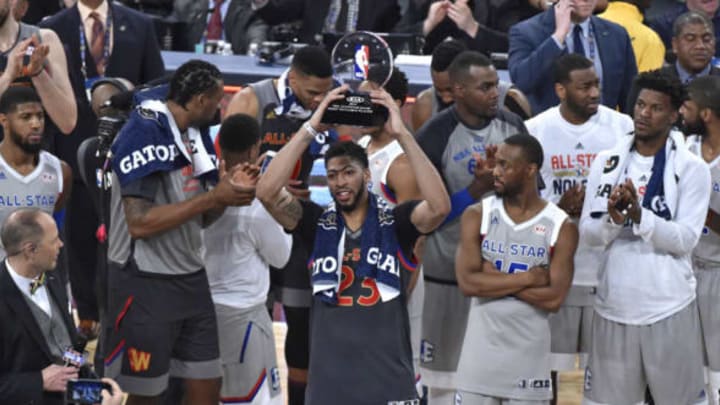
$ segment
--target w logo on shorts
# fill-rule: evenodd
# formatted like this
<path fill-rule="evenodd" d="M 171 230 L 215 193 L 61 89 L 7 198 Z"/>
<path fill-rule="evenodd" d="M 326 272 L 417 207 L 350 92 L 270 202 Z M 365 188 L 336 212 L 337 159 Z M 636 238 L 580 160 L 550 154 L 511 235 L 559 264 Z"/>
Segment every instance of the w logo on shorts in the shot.
<path fill-rule="evenodd" d="M 140 351 L 134 348 L 129 348 L 127 352 L 129 360 L 131 370 L 136 373 L 147 371 L 150 365 L 151 354 L 147 352 Z"/>

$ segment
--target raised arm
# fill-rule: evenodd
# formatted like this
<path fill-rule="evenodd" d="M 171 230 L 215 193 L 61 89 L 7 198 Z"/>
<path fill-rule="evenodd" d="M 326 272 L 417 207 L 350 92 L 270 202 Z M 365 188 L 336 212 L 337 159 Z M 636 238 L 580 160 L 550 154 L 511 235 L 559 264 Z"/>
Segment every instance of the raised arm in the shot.
<path fill-rule="evenodd" d="M 302 206 L 296 197 L 284 188 L 291 176 L 297 161 L 314 139 L 314 135 L 307 129 L 308 125 L 312 131 L 323 131 L 328 128 L 321 123 L 321 119 L 330 102 L 344 98 L 343 94 L 349 87 L 341 86 L 329 92 L 325 98 L 320 104 L 309 121 L 304 124 L 285 146 L 283 146 L 267 167 L 266 171 L 261 177 L 257 186 L 257 197 L 275 220 L 287 230 L 291 231 L 296 228 L 303 212 Z"/>
<path fill-rule="evenodd" d="M 32 82 L 43 102 L 43 106 L 49 116 L 63 134 L 69 135 L 77 124 L 77 105 L 68 74 L 66 57 L 63 46 L 55 32 L 49 29 L 41 29 L 42 46 L 33 35 L 33 44 L 36 48 L 33 55 L 44 47 L 47 47 L 47 56 L 44 70 L 40 67 L 39 73 L 32 78 Z M 36 71 L 33 65 L 27 68 L 32 72 Z M 31 57 L 31 65 L 34 58 Z"/>
<path fill-rule="evenodd" d="M 399 108 L 390 95 L 383 90 L 373 90 L 370 94 L 373 102 L 387 108 L 389 112 L 389 117 L 384 127 L 400 144 L 410 164 L 409 165 L 417 180 L 417 185 L 420 191 L 423 201 L 415 207 L 411 216 L 411 221 L 421 233 L 429 233 L 436 229 L 443 221 L 450 211 L 450 200 L 444 184 L 438 172 L 416 142 L 413 136 L 404 124 Z"/>
<path fill-rule="evenodd" d="M 526 288 L 517 293 L 516 296 L 530 304 L 541 309 L 552 312 L 556 312 L 560 307 L 566 296 L 571 285 L 574 271 L 574 255 L 577 247 L 578 239 L 578 232 L 576 224 L 569 220 L 566 220 L 561 227 L 560 232 L 551 257 L 549 269 L 550 282 L 548 286 Z"/>
<path fill-rule="evenodd" d="M 459 288 L 464 295 L 494 298 L 503 297 L 517 293 L 528 287 L 546 285 L 548 279 L 546 270 L 534 268 L 529 271 L 509 274 L 490 269 L 493 265 L 482 258 L 482 239 L 480 231 L 482 220 L 482 201 L 467 208 L 461 218 L 460 242 L 456 251 L 455 264 L 455 270 Z"/>

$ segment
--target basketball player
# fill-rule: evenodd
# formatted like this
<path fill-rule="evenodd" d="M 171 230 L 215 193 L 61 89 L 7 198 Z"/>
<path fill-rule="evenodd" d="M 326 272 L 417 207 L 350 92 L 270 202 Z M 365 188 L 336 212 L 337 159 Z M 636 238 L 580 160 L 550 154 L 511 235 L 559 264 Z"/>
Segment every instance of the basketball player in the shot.
<path fill-rule="evenodd" d="M 415 175 L 411 168 L 410 163 L 401 146 L 393 136 L 382 127 L 365 128 L 366 135 L 357 142 L 367 150 L 371 178 L 370 183 L 370 191 L 383 198 L 391 208 L 408 201 L 421 199 Z M 412 291 L 408 304 L 408 309 L 410 321 L 411 341 L 413 353 L 413 363 L 415 370 L 418 389 L 421 390 L 421 382 L 419 370 L 420 337 L 422 325 L 422 313 L 424 301 L 424 281 L 420 265 L 411 280 Z M 383 87 L 391 96 L 396 105 L 401 108 L 405 102 L 408 91 L 408 82 L 404 73 L 395 67 L 390 77 Z M 368 91 L 380 89 L 376 82 L 366 81 L 361 84 L 360 91 Z M 417 245 L 423 244 L 421 238 Z M 416 250 L 417 255 L 422 247 Z"/>
<path fill-rule="evenodd" d="M 537 176 L 543 161 L 543 151 L 539 142 L 530 135 L 516 135 L 508 138 L 499 146 L 495 159 L 495 194 L 468 208 L 461 218 L 461 238 L 456 257 L 456 269 L 459 288 L 465 295 L 473 297 L 458 372 L 458 392 L 455 403 L 476 405 L 527 404 L 548 403 L 552 396 L 550 380 L 550 346 L 549 313 L 558 310 L 570 287 L 573 271 L 573 258 L 578 238 L 577 226 L 556 205 L 541 198 L 537 191 Z"/>
<path fill-rule="evenodd" d="M 42 136 L 44 129 L 45 112 L 38 95 L 32 87 L 16 86 L 7 89 L 0 97 L 0 122 L 6 135 L 0 145 L 0 223 L 12 212 L 23 207 L 38 208 L 50 214 L 61 209 L 65 204 L 72 182 L 72 174 L 69 166 L 50 153 L 41 150 Z M 5 252 L 0 245 L 0 256 L 4 256 Z"/>
<path fill-rule="evenodd" d="M 690 135 L 687 140 L 690 151 L 705 160 L 710 167 L 712 186 L 709 209 L 699 242 L 693 251 L 693 266 L 697 283 L 697 300 L 704 341 L 706 374 L 708 385 L 708 395 L 711 405 L 719 404 L 720 376 L 720 348 L 718 344 L 720 337 L 720 314 L 717 310 L 717 303 L 720 298 L 720 237 L 720 76 L 704 76 L 696 79 L 689 84 L 688 89 L 689 98 L 680 109 L 686 134 Z"/>
<path fill-rule="evenodd" d="M 466 51 L 456 57 L 448 69 L 453 91 L 454 104 L 429 120 L 417 134 L 419 144 L 441 174 L 451 194 L 452 210 L 445 224 L 427 238 L 423 255 L 423 269 L 425 281 L 425 298 L 420 359 L 423 379 L 430 388 L 428 399 L 430 403 L 451 403 L 456 392 L 455 375 L 462 345 L 470 302 L 469 298 L 463 296 L 457 286 L 454 268 L 454 255 L 460 235 L 459 217 L 465 208 L 478 200 L 485 193 L 492 190 L 492 178 L 490 170 L 481 178 L 476 175 L 477 160 L 473 154 L 491 154 L 491 145 L 498 144 L 511 135 L 527 132 L 521 118 L 514 114 L 498 108 L 498 78 L 497 73 L 487 57 L 477 52 Z"/>
<path fill-rule="evenodd" d="M 430 232 L 440 225 L 450 209 L 450 202 L 439 175 L 403 123 L 399 108 L 385 91 L 377 90 L 370 92 L 372 101 L 387 108 L 390 116 L 384 128 L 397 139 L 417 176 L 424 201 L 410 201 L 391 209 L 366 187 L 370 177 L 366 152 L 354 142 L 337 142 L 325 154 L 328 184 L 334 202 L 326 210 L 312 202 L 298 199 L 283 189 L 297 159 L 313 140 L 317 131 L 322 130 L 320 120 L 328 104 L 343 97 L 344 86 L 330 92 L 313 116 L 272 161 L 257 185 L 257 195 L 271 214 L 284 228 L 300 235 L 300 240 L 312 248 L 313 291 L 309 385 L 306 400 L 310 404 L 418 404 L 411 354 L 406 298 L 409 280 L 414 269 L 409 258 L 419 234 Z"/>
<path fill-rule="evenodd" d="M 599 104 L 600 93 L 598 76 L 591 61 L 578 54 L 567 54 L 556 60 L 554 68 L 555 90 L 561 103 L 541 113 L 525 123 L 529 131 L 543 146 L 545 156 L 540 170 L 545 186 L 541 192 L 543 198 L 557 205 L 575 221 L 579 220 L 585 192 L 585 185 L 592 160 L 601 151 L 613 147 L 619 139 L 630 133 L 633 129 L 631 117 Z M 552 330 L 553 370 L 559 371 L 575 370 L 577 353 L 583 353 L 580 363 L 581 368 L 585 367 L 592 322 L 594 296 L 597 283 L 597 270 L 603 254 L 602 249 L 588 247 L 584 242 L 581 234 L 575 260 L 573 284 L 559 312 L 549 317 Z M 556 387 L 556 374 L 553 372 L 553 382 Z"/>
<path fill-rule="evenodd" d="M 308 46 L 299 50 L 294 56 L 290 67 L 279 78 L 263 80 L 249 85 L 235 95 L 228 105 L 226 116 L 242 113 L 255 117 L 260 125 L 262 139 L 260 153 L 271 151 L 277 152 L 285 145 L 311 115 L 333 85 L 332 70 L 329 55 L 320 47 Z M 295 242 L 289 262 L 283 269 L 271 271 L 272 293 L 282 302 L 288 328 L 285 345 L 285 354 L 288 367 L 288 392 L 290 405 L 302 404 L 307 381 L 309 309 L 312 299 L 309 276 L 306 270 L 308 255 L 302 244 Z M 318 156 L 322 146 L 314 142 L 298 160 L 287 188 L 300 198 L 309 198 L 308 182 L 313 163 Z"/>
<path fill-rule="evenodd" d="M 221 361 L 223 374 L 220 403 L 234 404 L 243 399 L 242 403 L 259 404 L 283 404 L 272 323 L 265 304 L 270 282 L 269 265 L 281 268 L 287 263 L 290 255 L 292 239 L 270 215 L 256 198 L 249 207 L 227 207 L 219 219 L 202 231 L 203 241 L 202 255 L 208 274 L 208 279 L 217 317 Z M 235 114 L 225 118 L 218 134 L 221 156 L 228 168 L 257 161 L 260 144 L 260 130 L 255 118 L 244 114 Z"/>
<path fill-rule="evenodd" d="M 586 189 L 594 191 L 586 194 L 580 222 L 580 232 L 587 244 L 604 248 L 604 259 L 599 270 L 592 331 L 592 342 L 585 378 L 584 404 L 636 404 L 643 402 L 647 387 L 657 405 L 698 404 L 706 403 L 702 365 L 702 342 L 696 297 L 696 280 L 692 271 L 691 254 L 699 239 L 707 213 L 711 186 L 710 171 L 706 163 L 688 151 L 681 133 L 672 130 L 685 94 L 679 79 L 657 71 L 641 73 L 634 82 L 640 89 L 634 112 L 634 134 L 623 139 L 612 149 L 600 152 L 591 167 Z"/>
<path fill-rule="evenodd" d="M 417 97 L 412 109 L 412 126 L 416 132 L 433 116 L 450 106 L 454 102 L 451 83 L 449 76 L 448 69 L 455 57 L 467 49 L 464 43 L 456 40 L 441 42 L 433 51 L 431 65 L 431 71 L 432 87 L 422 91 Z M 501 81 L 498 84 L 498 105 L 502 108 L 515 113 L 526 119 L 530 117 L 530 105 L 523 93 L 509 82 Z"/>

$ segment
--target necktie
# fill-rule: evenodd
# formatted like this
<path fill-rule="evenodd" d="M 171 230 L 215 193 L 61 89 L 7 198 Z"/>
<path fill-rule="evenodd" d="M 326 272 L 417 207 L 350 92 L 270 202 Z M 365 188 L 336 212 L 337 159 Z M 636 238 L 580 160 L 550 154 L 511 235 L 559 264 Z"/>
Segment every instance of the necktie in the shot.
<path fill-rule="evenodd" d="M 30 285 L 30 295 L 34 295 L 40 287 L 44 285 L 46 280 L 46 276 L 44 272 L 39 276 L 35 277 L 32 281 Z"/>
<path fill-rule="evenodd" d="M 92 11 L 89 16 L 93 21 L 90 44 L 90 52 L 95 64 L 97 73 L 101 76 L 104 74 L 106 64 L 105 55 L 105 29 L 98 13 Z"/>
<path fill-rule="evenodd" d="M 579 25 L 575 25 L 573 32 L 573 53 L 579 54 L 585 56 L 585 52 L 582 40 L 582 27 Z"/>
<path fill-rule="evenodd" d="M 345 33 L 347 30 L 348 8 L 349 6 L 347 1 L 341 1 L 341 6 L 338 17 L 336 23 L 336 32 L 341 33 Z"/>
<path fill-rule="evenodd" d="M 222 38 L 222 33 L 223 29 L 222 20 L 221 7 L 224 0 L 214 0 L 214 9 L 207 27 L 207 34 L 206 38 L 212 40 L 218 40 Z"/>

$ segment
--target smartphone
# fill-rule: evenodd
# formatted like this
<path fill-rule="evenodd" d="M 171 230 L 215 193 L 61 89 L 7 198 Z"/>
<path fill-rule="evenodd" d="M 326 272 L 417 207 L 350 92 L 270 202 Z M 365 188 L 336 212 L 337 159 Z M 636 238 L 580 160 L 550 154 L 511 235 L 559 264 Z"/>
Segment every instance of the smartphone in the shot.
<path fill-rule="evenodd" d="M 81 404 L 97 404 L 102 402 L 102 397 L 101 393 L 103 389 L 107 389 L 112 394 L 111 386 L 108 384 L 96 379 L 74 379 L 68 381 L 66 389 L 66 400 L 68 403 Z"/>

